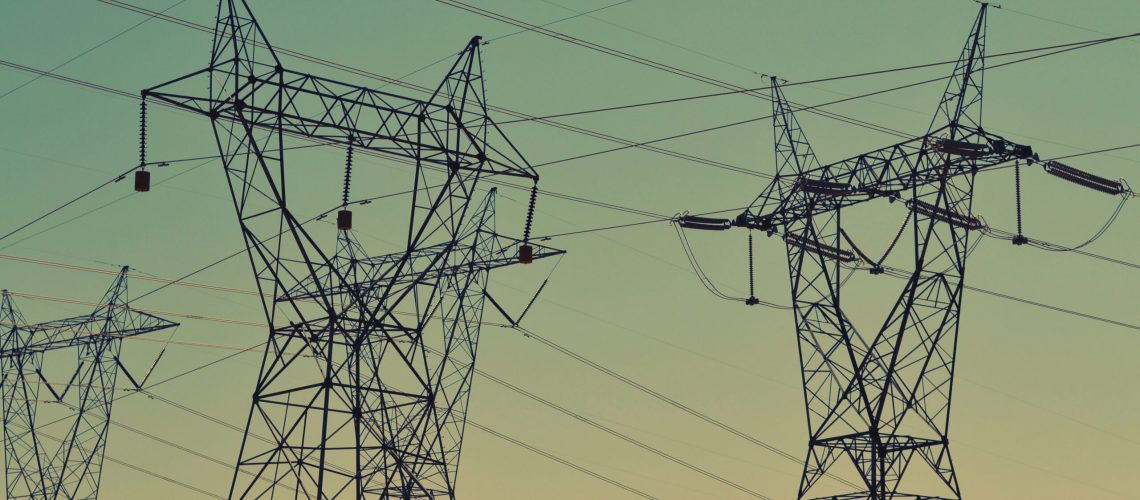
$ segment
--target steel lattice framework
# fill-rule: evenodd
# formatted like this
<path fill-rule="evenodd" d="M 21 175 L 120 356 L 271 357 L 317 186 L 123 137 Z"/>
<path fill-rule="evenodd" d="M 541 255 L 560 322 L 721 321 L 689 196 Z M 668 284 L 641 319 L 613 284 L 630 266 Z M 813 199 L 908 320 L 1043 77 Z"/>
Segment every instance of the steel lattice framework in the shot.
<path fill-rule="evenodd" d="M 971 214 L 975 174 L 1016 160 L 1036 161 L 1030 147 L 1012 143 L 981 128 L 987 5 L 982 5 L 926 135 L 827 165 L 820 165 L 776 79 L 771 78 L 777 175 L 733 225 L 782 235 L 786 245 L 810 441 L 797 498 L 810 497 L 819 480 L 843 459 L 853 465 L 863 490 L 821 497 L 835 499 L 962 498 L 950 451 L 948 432 L 963 282 L 971 232 L 982 229 L 985 223 Z M 906 200 L 914 249 L 914 269 L 879 329 L 871 336 L 859 333 L 841 307 L 841 268 L 858 260 L 857 249 L 844 249 L 841 213 L 844 208 L 882 197 Z M 933 472 L 933 483 L 904 483 L 904 472 L 916 477 L 916 466 Z M 872 274 L 881 274 L 884 268 L 873 262 Z"/>
<path fill-rule="evenodd" d="M 156 99 L 210 118 L 257 285 L 261 292 L 270 332 L 229 497 L 234 498 L 454 498 L 457 470 L 489 270 L 563 253 L 528 242 L 533 203 L 521 241 L 495 232 L 493 191 L 481 204 L 474 198 L 479 181 L 494 174 L 538 181 L 535 171 L 487 115 L 478 37 L 470 39 L 430 99 L 420 100 L 285 69 L 244 0 L 222 0 L 220 5 L 209 67 L 142 92 L 144 99 Z M 412 165 L 415 177 L 404 249 L 388 255 L 368 258 L 343 219 L 335 248 L 319 244 L 297 217 L 286 197 L 285 137 L 308 140 L 378 154 Z"/>
<path fill-rule="evenodd" d="M 0 327 L 4 328 L 0 346 L 0 367 L 3 404 L 4 449 L 6 466 L 6 493 L 8 499 L 96 499 L 98 494 L 116 382 L 121 370 L 136 389 L 140 386 L 120 360 L 122 338 L 173 328 L 177 324 L 130 308 L 128 303 L 127 270 L 125 266 L 92 314 L 37 324 L 27 324 L 6 289 L 0 301 Z M 56 422 L 70 424 L 65 435 L 51 435 L 43 428 Z"/>

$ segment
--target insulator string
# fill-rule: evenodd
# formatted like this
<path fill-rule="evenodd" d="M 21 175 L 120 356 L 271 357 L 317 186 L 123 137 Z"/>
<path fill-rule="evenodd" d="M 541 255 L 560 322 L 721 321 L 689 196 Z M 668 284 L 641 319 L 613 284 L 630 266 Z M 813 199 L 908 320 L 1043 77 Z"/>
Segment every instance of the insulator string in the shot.
<path fill-rule="evenodd" d="M 537 179 L 532 187 L 529 202 L 527 214 L 524 227 L 523 240 L 523 244 L 528 244 L 530 239 L 537 196 Z"/>
<path fill-rule="evenodd" d="M 352 139 L 350 136 L 347 149 L 345 165 L 343 191 L 342 194 L 342 207 L 347 206 L 349 201 L 351 178 L 351 174 L 353 158 L 353 144 Z"/>
<path fill-rule="evenodd" d="M 1017 235 L 1023 235 L 1022 206 L 1021 185 L 1020 166 L 1020 162 L 1015 162 L 1015 186 L 1016 208 L 1016 213 Z"/>
<path fill-rule="evenodd" d="M 752 230 L 750 228 L 748 234 L 748 254 L 749 276 L 749 298 L 755 298 L 754 280 L 754 261 L 753 238 Z"/>
<path fill-rule="evenodd" d="M 140 102 L 140 110 L 139 155 L 139 168 L 145 168 L 146 164 L 147 129 L 147 101 L 145 95 L 144 95 Z"/>

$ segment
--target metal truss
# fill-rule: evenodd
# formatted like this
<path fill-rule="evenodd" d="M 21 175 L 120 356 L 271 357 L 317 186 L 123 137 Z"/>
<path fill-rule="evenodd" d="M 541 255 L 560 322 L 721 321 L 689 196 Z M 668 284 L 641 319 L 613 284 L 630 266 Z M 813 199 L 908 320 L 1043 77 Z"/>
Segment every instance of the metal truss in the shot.
<path fill-rule="evenodd" d="M 171 328 L 178 324 L 129 308 L 127 291 L 127 270 L 125 266 L 92 314 L 37 324 L 27 324 L 6 289 L 0 300 L 0 328 L 4 329 L 0 343 L 0 365 L 6 475 L 6 494 L 8 499 L 97 499 L 117 377 L 121 370 L 135 389 L 141 386 L 121 362 L 121 342 L 125 338 Z M 69 425 L 62 437 L 47 433 L 45 427 L 57 423 Z"/>
<path fill-rule="evenodd" d="M 786 243 L 809 434 L 808 450 L 797 498 L 811 497 L 819 480 L 841 461 L 853 466 L 863 490 L 816 498 L 847 499 L 962 498 L 949 447 L 949 416 L 967 250 L 971 231 L 984 228 L 984 222 L 970 214 L 975 174 L 1017 160 L 1036 161 L 1031 148 L 982 130 L 982 80 L 987 6 L 983 3 L 926 135 L 827 165 L 820 165 L 775 77 L 772 82 L 777 177 L 735 221 L 734 225 L 781 235 Z M 841 209 L 881 197 L 904 200 L 911 213 L 909 227 L 913 239 L 915 268 L 880 328 L 871 337 L 859 332 L 844 313 L 841 302 L 841 268 L 858 260 L 857 249 L 844 249 Z M 924 474 L 916 469 L 926 469 L 925 480 L 903 481 Z M 883 272 L 877 262 L 871 273 Z"/>
<path fill-rule="evenodd" d="M 285 69 L 244 1 L 221 1 L 209 67 L 142 92 L 144 99 L 156 99 L 210 118 L 249 258 L 263 301 L 269 335 L 229 496 L 233 498 L 454 498 L 459 458 L 489 270 L 563 253 L 528 242 L 534 199 L 521 240 L 497 234 L 494 222 L 494 189 L 482 203 L 473 199 L 481 179 L 498 174 L 537 181 L 539 176 L 487 115 L 478 36 L 469 41 L 429 100 L 420 100 Z M 321 244 L 299 220 L 286 196 L 285 138 L 294 138 L 376 153 L 412 166 L 414 185 L 404 247 L 381 257 L 368 257 L 351 232 L 351 213 L 338 218 L 338 240 Z"/>

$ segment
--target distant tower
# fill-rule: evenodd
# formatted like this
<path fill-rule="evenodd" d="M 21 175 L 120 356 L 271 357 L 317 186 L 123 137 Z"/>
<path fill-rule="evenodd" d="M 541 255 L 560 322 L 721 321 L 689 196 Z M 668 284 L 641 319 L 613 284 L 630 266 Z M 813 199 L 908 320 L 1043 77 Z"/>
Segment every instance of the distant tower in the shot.
<path fill-rule="evenodd" d="M 271 328 L 230 493 L 230 498 L 337 498 L 432 499 L 453 498 L 488 271 L 562 253 L 529 242 L 535 189 L 521 240 L 495 232 L 493 192 L 481 205 L 474 197 L 486 176 L 506 176 L 536 183 L 539 177 L 487 114 L 478 37 L 470 39 L 430 99 L 420 100 L 285 69 L 245 2 L 221 1 L 209 67 L 143 92 L 143 98 L 159 100 L 210 118 L 268 322 Z M 348 197 L 353 151 L 375 154 L 407 164 L 414 183 L 403 249 L 381 257 L 368 257 L 352 235 L 354 224 Z M 285 141 L 298 137 L 348 149 L 336 245 L 310 233 L 287 202 Z"/>
<path fill-rule="evenodd" d="M 7 499 L 97 499 L 117 377 L 122 365 L 120 354 L 123 338 L 171 328 L 178 324 L 129 308 L 127 291 L 127 270 L 125 266 L 94 311 L 88 315 L 31 325 L 25 322 L 7 290 L 3 291 L 0 303 L 0 365 L 6 471 Z M 56 426 L 49 432 L 39 426 L 61 421 L 71 422 L 68 427 Z"/>

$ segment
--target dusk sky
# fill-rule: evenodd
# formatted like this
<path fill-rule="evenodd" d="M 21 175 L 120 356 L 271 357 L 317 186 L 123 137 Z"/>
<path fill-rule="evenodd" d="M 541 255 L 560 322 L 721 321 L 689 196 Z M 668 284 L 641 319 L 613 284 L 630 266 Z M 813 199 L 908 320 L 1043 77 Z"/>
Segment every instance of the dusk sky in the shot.
<path fill-rule="evenodd" d="M 533 233 L 567 255 L 491 273 L 490 291 L 510 311 L 521 311 L 546 278 L 550 278 L 522 325 L 540 336 L 798 459 L 806 454 L 806 422 L 792 312 L 720 299 L 701 286 L 672 225 L 660 219 L 684 212 L 737 214 L 769 181 L 747 171 L 774 174 L 773 132 L 768 100 L 737 94 L 557 118 L 559 122 L 638 143 L 735 122 L 745 123 L 653 144 L 681 155 L 631 148 L 541 165 L 618 147 L 615 142 L 494 112 L 490 115 L 541 176 L 541 189 L 589 201 L 539 196 Z M 1125 202 L 1112 226 L 1081 252 L 1053 252 L 983 236 L 968 262 L 950 429 L 954 459 L 965 499 L 1140 498 L 1138 446 L 1140 322 L 1140 201 Z M 209 34 L 127 9 L 134 5 L 212 28 L 218 5 L 213 0 L 9 0 L 0 16 L 0 236 L 138 164 L 139 106 L 139 91 L 209 65 Z M 955 60 L 977 13 L 977 3 L 961 1 L 579 0 L 478 0 L 479 7 L 556 32 L 742 87 L 767 87 L 769 74 L 794 82 Z M 0 241 L 0 287 L 12 291 L 29 322 L 84 314 L 123 265 L 131 265 L 133 298 L 244 248 L 208 119 L 156 105 L 150 107 L 148 158 L 155 161 L 207 157 L 152 169 L 152 191 L 135 194 L 128 176 Z M 432 88 L 474 34 L 491 41 L 482 48 L 487 99 L 494 107 L 540 116 L 713 93 L 724 89 L 519 28 L 437 2 L 402 0 L 254 1 L 250 5 L 273 46 Z M 162 385 L 115 403 L 101 498 L 226 498 L 261 357 L 256 348 Z M 564 408 L 770 498 L 794 498 L 803 465 L 636 390 L 513 329 L 485 325 L 480 340 L 477 368 Z M 1137 144 L 1140 36 L 1011 64 L 985 72 L 985 128 L 1052 158 Z M 740 491 L 525 397 L 483 376 L 474 377 L 469 421 L 662 500 L 749 497 Z M 267 327 L 247 258 L 241 254 L 187 280 L 200 286 L 169 286 L 132 304 L 181 324 L 177 331 L 124 342 L 124 359 L 133 372 L 146 373 L 160 349 L 167 348 L 149 381 L 159 381 L 266 341 Z M 637 495 L 470 425 L 465 435 L 457 492 L 462 499 L 624 499 Z M 1140 3 L 1124 1 L 1009 0 L 989 13 L 987 52 L 995 54 L 1138 32 Z M 1104 226 L 1123 199 L 1064 182 L 1033 165 L 1022 169 L 1025 234 L 1063 247 L 1084 243 Z M 830 111 L 914 136 L 925 133 L 945 85 L 943 80 L 825 107 Z M 289 152 L 299 217 L 307 218 L 340 204 L 344 150 L 313 148 Z M 748 295 L 746 231 L 687 233 L 700 267 L 728 296 Z M 797 116 L 821 161 L 828 163 L 897 142 L 897 136 L 810 113 Z M 787 98 L 805 106 L 949 75 L 953 66 L 940 65 L 786 88 Z M 845 287 L 844 308 L 864 331 L 880 327 L 904 281 L 859 270 Z M 355 235 L 374 256 L 399 249 L 409 197 L 393 197 L 355 209 Z M 844 215 L 847 231 L 872 253 L 882 254 L 908 212 L 879 199 Z M 1013 168 L 979 174 L 973 211 L 996 229 L 1015 228 Z M 790 302 L 786 246 L 755 232 L 756 295 L 781 306 Z M 399 192 L 413 180 L 409 166 L 363 154 L 356 159 L 353 199 Z M 1140 146 L 1066 159 L 1069 165 L 1140 187 Z M 424 94 L 280 53 L 285 67 L 419 98 Z M 530 193 L 524 189 L 499 188 L 498 225 L 504 234 L 520 235 Z M 313 232 L 331 245 L 336 228 L 325 220 Z M 906 238 L 892 265 L 913 266 Z M 505 321 L 488 307 L 485 322 Z M 576 231 L 644 222 L 585 234 Z"/>

